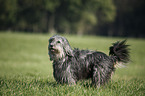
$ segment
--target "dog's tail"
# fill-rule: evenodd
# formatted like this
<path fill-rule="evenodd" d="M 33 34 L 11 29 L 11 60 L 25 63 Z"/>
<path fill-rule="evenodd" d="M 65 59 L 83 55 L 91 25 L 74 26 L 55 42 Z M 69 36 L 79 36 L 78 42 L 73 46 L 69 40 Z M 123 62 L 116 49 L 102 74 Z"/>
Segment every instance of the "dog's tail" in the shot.
<path fill-rule="evenodd" d="M 128 46 L 130 45 L 126 45 L 126 40 L 120 42 L 119 41 L 114 43 L 113 44 L 110 48 L 110 50 L 109 54 L 114 63 L 114 66 L 119 67 L 124 67 L 125 65 L 124 64 L 129 62 L 130 60 L 129 56 L 130 58 L 129 54 L 129 50 Z"/>

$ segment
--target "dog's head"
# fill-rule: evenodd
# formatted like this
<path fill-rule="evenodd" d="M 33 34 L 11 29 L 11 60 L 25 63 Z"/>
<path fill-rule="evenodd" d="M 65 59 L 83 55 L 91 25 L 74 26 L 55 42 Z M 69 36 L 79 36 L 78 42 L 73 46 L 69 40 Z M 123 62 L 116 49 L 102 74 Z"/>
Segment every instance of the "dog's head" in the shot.
<path fill-rule="evenodd" d="M 71 48 L 67 39 L 61 36 L 57 35 L 54 36 L 53 36 L 49 39 L 49 43 L 48 47 L 50 59 L 51 61 L 54 60 L 60 60 L 67 56 L 73 56 L 73 50 Z"/>

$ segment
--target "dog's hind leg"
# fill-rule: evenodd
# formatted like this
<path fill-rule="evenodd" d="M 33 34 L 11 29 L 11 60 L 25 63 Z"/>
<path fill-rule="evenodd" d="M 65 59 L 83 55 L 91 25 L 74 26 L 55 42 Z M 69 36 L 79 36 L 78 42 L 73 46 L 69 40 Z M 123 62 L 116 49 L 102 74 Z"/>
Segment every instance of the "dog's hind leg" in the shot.
<path fill-rule="evenodd" d="M 107 60 L 105 61 L 103 61 L 95 64 L 93 68 L 92 83 L 94 85 L 98 87 L 100 87 L 100 85 L 104 85 L 107 81 L 108 83 L 108 81 L 111 77 L 111 74 L 113 71 L 114 70 L 111 64 L 113 64 Z"/>
<path fill-rule="evenodd" d="M 92 85 L 96 87 L 96 86 L 99 87 L 100 87 L 101 78 L 100 77 L 100 73 L 97 68 L 93 68 L 94 72 L 93 73 L 92 81 Z"/>

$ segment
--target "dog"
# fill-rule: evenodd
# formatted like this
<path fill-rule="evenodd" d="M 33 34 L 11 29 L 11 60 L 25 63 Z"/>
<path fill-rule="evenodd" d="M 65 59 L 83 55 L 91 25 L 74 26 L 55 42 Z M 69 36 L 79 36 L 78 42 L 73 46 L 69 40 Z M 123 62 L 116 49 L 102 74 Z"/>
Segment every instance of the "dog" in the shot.
<path fill-rule="evenodd" d="M 72 49 L 67 39 L 64 37 L 57 35 L 55 35 L 51 37 L 50 36 L 48 48 L 49 52 L 48 53 L 50 57 L 50 60 L 53 61 L 53 71 L 54 69 L 53 75 L 55 79 L 57 82 L 62 84 L 65 83 L 70 85 L 75 84 L 76 84 L 78 80 L 87 79 L 91 78 L 93 87 L 94 86 L 98 86 L 103 85 L 108 82 L 111 77 L 112 73 L 114 72 L 116 68 L 115 66 L 121 64 L 125 64 L 129 62 L 129 50 L 128 46 L 130 45 L 126 45 L 126 40 L 120 42 L 120 41 L 115 42 L 110 48 L 109 56 L 108 57 L 105 53 L 97 51 L 85 50 L 80 50 L 77 48 Z"/>

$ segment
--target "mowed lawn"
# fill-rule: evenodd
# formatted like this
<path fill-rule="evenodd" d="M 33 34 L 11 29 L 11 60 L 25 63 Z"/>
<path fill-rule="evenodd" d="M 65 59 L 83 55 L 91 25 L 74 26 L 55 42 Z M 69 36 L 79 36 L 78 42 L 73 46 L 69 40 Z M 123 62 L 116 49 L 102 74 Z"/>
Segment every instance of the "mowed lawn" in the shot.
<path fill-rule="evenodd" d="M 112 79 L 106 85 L 99 88 L 95 88 L 90 86 L 91 80 L 79 81 L 77 85 L 69 86 L 64 84 L 64 85 L 57 84 L 53 77 L 52 63 L 49 59 L 48 52 L 48 38 L 53 35 L 45 34 L 38 34 L 10 33 L 6 32 L 6 33 L 1 32 L 0 35 L 0 95 L 9 96 L 13 95 L 20 96 L 18 95 L 37 96 L 75 96 L 129 96 L 145 96 L 145 39 L 140 39 L 128 38 L 127 40 L 127 44 L 131 45 L 130 48 L 131 61 L 126 68 L 117 69 Z M 120 38 L 92 36 L 85 36 L 67 35 L 65 36 L 69 41 L 71 46 L 74 48 L 86 49 L 102 51 L 107 54 L 109 53 L 109 48 L 113 42 L 126 39 L 126 38 Z"/>

